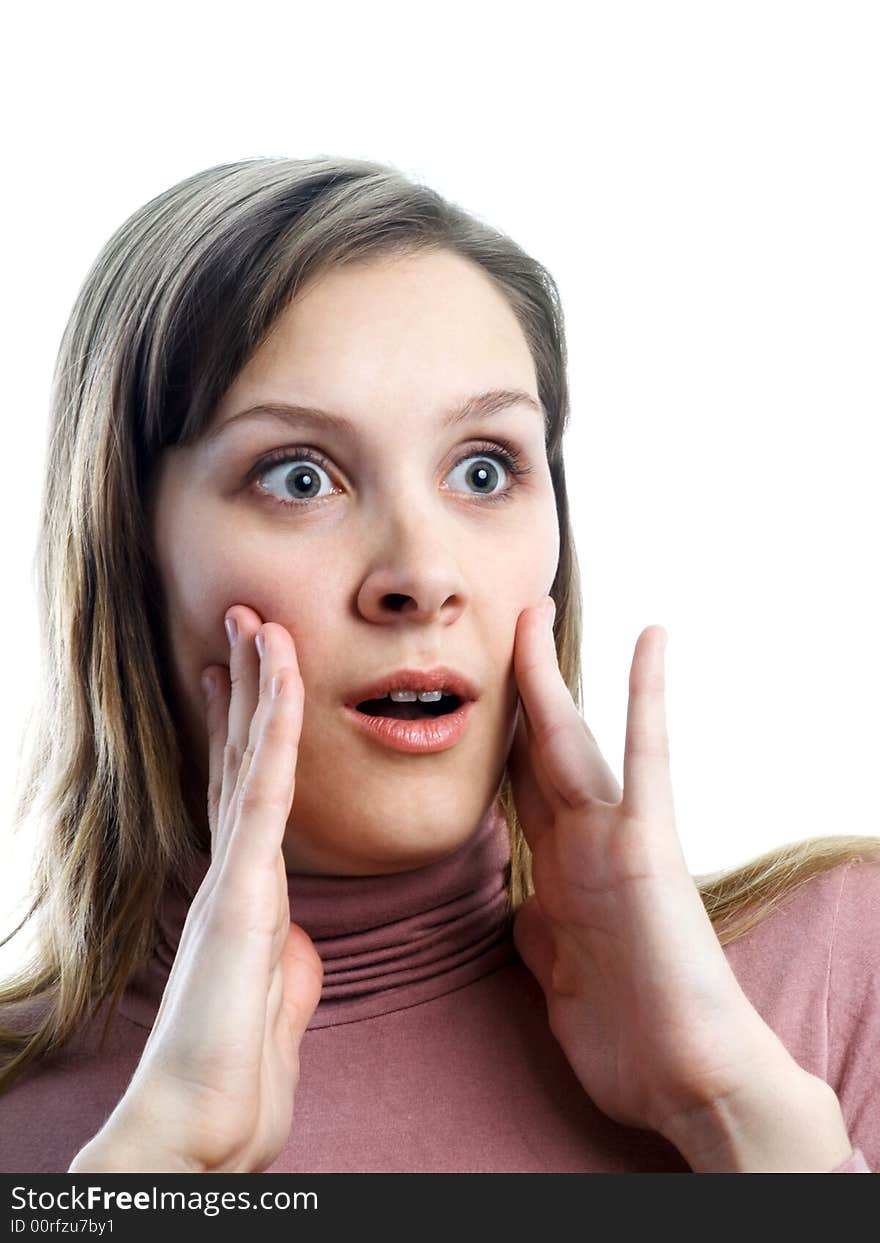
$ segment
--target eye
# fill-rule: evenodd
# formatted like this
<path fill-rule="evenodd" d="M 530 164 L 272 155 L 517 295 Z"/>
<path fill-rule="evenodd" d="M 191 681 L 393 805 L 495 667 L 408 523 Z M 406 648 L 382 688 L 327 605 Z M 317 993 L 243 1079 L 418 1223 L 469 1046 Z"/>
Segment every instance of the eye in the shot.
<path fill-rule="evenodd" d="M 285 499 L 278 498 L 280 503 L 286 505 L 296 504 L 320 498 L 321 475 L 326 476 L 326 472 L 322 466 L 317 463 L 311 455 L 304 452 L 295 456 L 289 453 L 280 459 L 275 459 L 277 464 L 270 469 L 261 471 L 257 478 L 264 481 L 275 475 L 276 485 L 286 493 Z M 273 491 L 269 488 L 262 490 Z"/>
<path fill-rule="evenodd" d="M 321 492 L 321 475 L 327 476 L 329 464 L 323 456 L 311 448 L 281 449 L 260 462 L 248 476 L 259 485 L 256 490 L 273 498 L 274 502 L 289 509 L 306 508 L 313 501 L 326 499 L 332 492 Z M 523 477 L 531 473 L 533 468 L 524 464 L 518 451 L 508 443 L 505 448 L 495 445 L 485 445 L 459 459 L 450 476 L 459 470 L 470 496 L 492 503 L 510 498 Z M 274 476 L 276 481 L 271 487 L 266 482 Z M 277 495 L 276 488 L 286 495 Z M 504 488 L 504 476 L 509 481 Z"/>
<path fill-rule="evenodd" d="M 476 490 L 476 495 L 483 495 L 492 500 L 505 492 L 497 492 L 497 485 L 504 482 L 499 477 L 498 460 L 504 462 L 507 454 L 495 453 L 471 454 L 460 460 L 449 477 L 462 470 L 462 477 L 467 487 L 473 486 Z M 516 473 L 509 458 L 504 466 L 504 475 Z M 461 467 L 470 462 L 463 471 Z"/>

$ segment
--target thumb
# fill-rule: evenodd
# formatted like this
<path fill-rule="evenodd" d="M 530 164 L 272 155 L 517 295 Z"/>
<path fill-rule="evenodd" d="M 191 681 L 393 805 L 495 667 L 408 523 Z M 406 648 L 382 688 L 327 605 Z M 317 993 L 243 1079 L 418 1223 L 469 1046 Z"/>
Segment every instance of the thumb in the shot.
<path fill-rule="evenodd" d="M 520 906 L 514 915 L 513 938 L 517 951 L 548 997 L 551 993 L 553 968 L 556 955 L 554 939 L 545 919 L 537 895 L 531 894 Z"/>
<path fill-rule="evenodd" d="M 323 963 L 314 943 L 301 926 L 291 921 L 280 961 L 284 985 L 284 1006 L 293 1039 L 298 1045 L 320 1000 L 323 981 Z"/>

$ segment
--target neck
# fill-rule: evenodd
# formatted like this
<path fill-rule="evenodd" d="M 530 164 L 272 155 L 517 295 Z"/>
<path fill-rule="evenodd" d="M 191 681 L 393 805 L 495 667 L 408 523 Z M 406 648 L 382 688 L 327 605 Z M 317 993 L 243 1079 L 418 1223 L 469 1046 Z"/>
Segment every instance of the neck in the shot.
<path fill-rule="evenodd" d="M 468 839 L 453 852 L 425 866 L 400 872 L 358 876 L 293 873 L 287 875 L 291 916 L 313 940 L 325 967 L 321 1001 L 309 1027 L 322 1027 L 397 1010 L 448 992 L 498 968 L 514 956 L 507 888 L 507 871 L 510 857 L 507 827 L 500 801 L 496 800 Z M 124 1001 L 129 1015 L 151 1027 L 176 955 L 189 905 L 210 862 L 210 852 L 201 852 L 197 871 L 185 884 L 188 895 L 173 887 L 167 889 L 159 919 L 157 944 L 152 958 L 134 980 Z"/>

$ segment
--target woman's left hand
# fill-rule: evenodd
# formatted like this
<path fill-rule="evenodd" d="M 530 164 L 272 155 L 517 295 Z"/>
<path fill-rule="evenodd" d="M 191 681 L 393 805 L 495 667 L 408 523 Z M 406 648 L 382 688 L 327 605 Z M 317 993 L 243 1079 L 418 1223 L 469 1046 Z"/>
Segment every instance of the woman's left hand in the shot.
<path fill-rule="evenodd" d="M 550 1026 L 583 1088 L 602 1111 L 621 1124 L 665 1133 L 678 1132 L 684 1117 L 714 1108 L 755 1081 L 756 1072 L 771 1075 L 798 1067 L 780 1040 L 749 1002 L 724 954 L 683 855 L 675 826 L 664 706 L 664 630 L 651 625 L 637 639 L 630 677 L 622 794 L 560 673 L 552 631 L 552 615 L 534 607 L 524 610 L 517 623 L 514 664 L 521 702 L 508 766 L 516 808 L 532 856 L 535 893 L 516 912 L 513 935 L 519 953 L 544 990 Z"/>

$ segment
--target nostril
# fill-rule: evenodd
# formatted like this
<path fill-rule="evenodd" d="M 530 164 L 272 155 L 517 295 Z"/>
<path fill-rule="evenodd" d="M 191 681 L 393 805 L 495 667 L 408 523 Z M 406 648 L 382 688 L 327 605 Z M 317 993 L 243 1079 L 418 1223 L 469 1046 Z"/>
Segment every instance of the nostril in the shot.
<path fill-rule="evenodd" d="M 391 593 L 385 596 L 385 600 L 391 611 L 397 613 L 402 612 L 406 605 L 407 601 L 410 597 L 404 594 Z"/>

